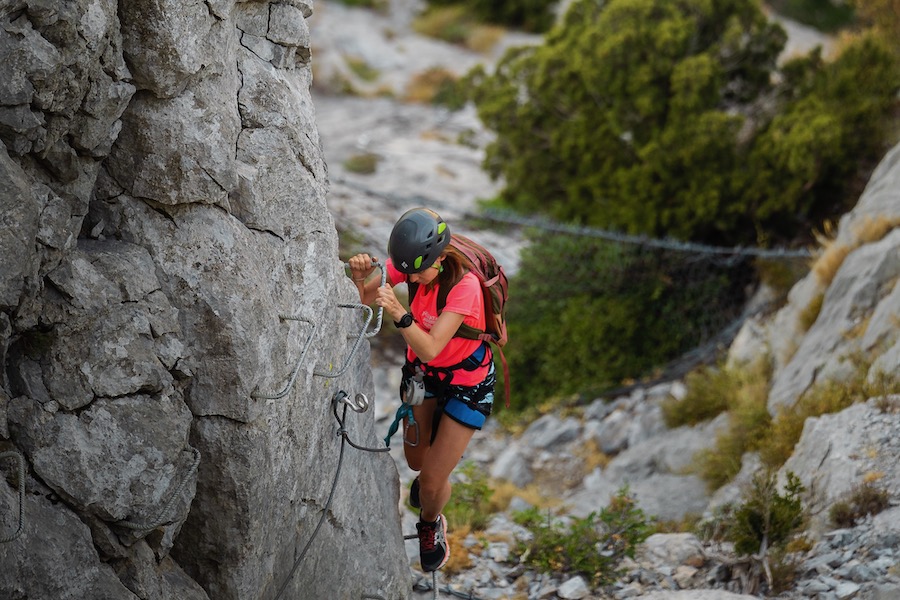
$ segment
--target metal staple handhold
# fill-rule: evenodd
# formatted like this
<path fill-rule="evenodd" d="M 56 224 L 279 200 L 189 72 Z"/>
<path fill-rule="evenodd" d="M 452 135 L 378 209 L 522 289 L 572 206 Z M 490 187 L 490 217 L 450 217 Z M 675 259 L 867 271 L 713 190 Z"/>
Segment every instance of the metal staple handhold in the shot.
<path fill-rule="evenodd" d="M 307 353 L 311 346 L 311 343 L 319 325 L 306 318 L 286 315 L 279 315 L 280 320 L 288 320 L 299 321 L 312 324 L 312 329 L 309 334 L 303 348 L 302 352 L 288 381 L 284 388 L 280 392 L 268 393 L 264 393 L 256 391 L 251 393 L 251 397 L 257 399 L 279 399 L 287 395 L 293 386 Z"/>
<path fill-rule="evenodd" d="M 19 521 L 16 531 L 11 535 L 0 537 L 0 543 L 5 543 L 13 541 L 20 536 L 24 528 L 24 510 L 25 488 L 25 460 L 21 453 L 13 450 L 0 453 L 0 460 L 7 458 L 12 458 L 16 459 L 18 465 L 19 485 L 18 495 L 19 507 L 18 515 Z"/>
<path fill-rule="evenodd" d="M 359 332 L 356 336 L 350 336 L 356 338 L 344 363 L 339 370 L 333 373 L 318 371 L 314 371 L 312 375 L 328 378 L 336 378 L 341 376 L 347 369 L 351 363 L 354 356 L 366 334 L 367 327 L 371 321 L 373 314 L 372 308 L 363 304 L 357 303 L 343 303 L 336 305 L 341 308 L 349 308 L 360 309 L 366 312 L 367 316 Z"/>
<path fill-rule="evenodd" d="M 199 451 L 195 448 L 189 448 L 195 453 L 194 461 L 166 504 L 161 511 L 156 519 L 150 523 L 139 523 L 131 521 L 120 521 L 115 524 L 131 530 L 142 531 L 148 531 L 156 528 L 165 523 L 171 510 L 174 506 L 176 500 L 180 497 L 186 486 L 191 476 L 197 469 L 199 465 L 201 456 Z"/>
<path fill-rule="evenodd" d="M 381 328 L 383 320 L 383 314 L 384 310 L 383 307 L 378 307 L 376 323 L 374 329 L 365 333 L 365 337 L 370 338 L 378 334 Z M 384 264 L 377 261 L 373 261 L 372 266 L 381 270 L 381 279 L 380 284 L 382 287 L 386 285 L 387 277 L 387 273 Z M 345 269 L 350 267 L 349 263 L 344 263 Z"/>

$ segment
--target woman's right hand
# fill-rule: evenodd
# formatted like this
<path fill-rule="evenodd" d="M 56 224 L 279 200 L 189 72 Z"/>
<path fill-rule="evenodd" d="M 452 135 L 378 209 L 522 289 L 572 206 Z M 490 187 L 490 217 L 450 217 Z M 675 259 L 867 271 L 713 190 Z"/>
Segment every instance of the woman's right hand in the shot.
<path fill-rule="evenodd" d="M 366 253 L 360 253 L 350 258 L 348 262 L 351 272 L 351 276 L 355 283 L 363 284 L 368 277 L 374 272 L 377 258 L 371 256 Z"/>

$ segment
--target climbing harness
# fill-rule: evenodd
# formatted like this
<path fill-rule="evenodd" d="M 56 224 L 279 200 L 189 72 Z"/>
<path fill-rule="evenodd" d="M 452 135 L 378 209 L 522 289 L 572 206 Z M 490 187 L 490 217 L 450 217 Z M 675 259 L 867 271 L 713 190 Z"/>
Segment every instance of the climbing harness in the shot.
<path fill-rule="evenodd" d="M 356 338 L 342 366 L 336 372 L 314 371 L 312 375 L 328 378 L 338 378 L 347 370 L 360 346 L 363 339 L 374 337 L 380 331 L 383 320 L 383 307 L 379 307 L 374 328 L 370 330 L 368 328 L 374 314 L 371 307 L 358 303 L 341 303 L 336 307 L 362 310 L 367 315 L 360 330 L 357 334 L 348 336 L 349 339 Z M 312 328 L 306 340 L 300 357 L 296 363 L 287 383 L 281 391 L 268 393 L 256 391 L 250 394 L 253 399 L 280 399 L 287 395 L 293 387 L 302 365 L 311 346 L 312 341 L 318 329 L 318 325 L 305 317 L 285 315 L 279 315 L 279 319 L 283 321 L 297 321 L 311 324 Z M 381 263 L 373 261 L 373 266 L 381 269 L 381 286 L 386 284 L 387 271 Z M 350 267 L 345 262 L 344 267 Z"/>
<path fill-rule="evenodd" d="M 390 448 L 369 448 L 356 444 L 350 440 L 345 424 L 348 408 L 357 413 L 367 412 L 369 405 L 368 398 L 363 394 L 359 393 L 351 400 L 348 394 L 341 389 L 332 396 L 332 410 L 339 426 L 337 433 L 342 439 L 339 452 L 338 463 L 329 495 L 322 510 L 322 514 L 310 538 L 293 564 L 292 568 L 273 600 L 281 598 L 285 590 L 318 534 L 328 515 L 333 501 L 344 459 L 345 449 L 347 444 L 359 450 L 379 453 L 388 452 Z M 343 405 L 342 416 L 338 416 L 338 405 Z"/>
<path fill-rule="evenodd" d="M 146 523 L 142 523 L 131 521 L 120 521 L 115 524 L 122 527 L 140 532 L 153 530 L 166 522 L 172 509 L 174 508 L 175 503 L 181 496 L 191 477 L 198 469 L 201 457 L 200 452 L 195 448 L 190 448 L 194 454 L 194 458 L 190 467 L 181 480 L 171 496 L 158 515 L 152 522 Z"/>
<path fill-rule="evenodd" d="M 24 510 L 25 488 L 25 464 L 24 457 L 18 452 L 13 450 L 0 453 L 0 460 L 8 458 L 12 458 L 16 460 L 18 468 L 18 524 L 17 528 L 12 534 L 0 537 L 0 543 L 5 543 L 13 541 L 21 535 L 24 527 Z"/>

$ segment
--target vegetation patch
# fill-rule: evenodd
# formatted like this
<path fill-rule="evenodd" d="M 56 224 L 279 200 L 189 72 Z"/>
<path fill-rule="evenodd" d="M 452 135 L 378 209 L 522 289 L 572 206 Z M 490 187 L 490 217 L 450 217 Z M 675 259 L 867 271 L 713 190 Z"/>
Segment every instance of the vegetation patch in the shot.
<path fill-rule="evenodd" d="M 485 169 L 505 182 L 500 201 L 515 211 L 548 215 L 558 220 L 653 236 L 722 244 L 772 245 L 796 242 L 798 232 L 808 232 L 821 221 L 844 213 L 858 198 L 864 177 L 893 141 L 888 138 L 900 87 L 898 59 L 888 41 L 868 33 L 851 38 L 832 61 L 814 52 L 783 64 L 777 59 L 785 46 L 786 32 L 764 15 L 757 1 L 686 3 L 663 0 L 573 1 L 563 20 L 546 35 L 544 44 L 512 49 L 491 71 L 475 69 L 471 74 L 473 97 L 483 123 L 497 134 L 486 153 Z"/>
<path fill-rule="evenodd" d="M 443 6 L 433 6 L 417 17 L 413 23 L 413 29 L 420 34 L 439 39 L 446 42 L 464 47 L 475 52 L 487 53 L 494 47 L 504 33 L 504 29 L 493 25 L 488 25 L 481 22 L 475 14 L 465 6 L 460 4 L 452 4 Z"/>
<path fill-rule="evenodd" d="M 818 318 L 824 301 L 824 293 L 819 293 L 814 296 L 806 307 L 800 311 L 799 318 L 801 330 L 805 332 L 809 330 Z"/>
<path fill-rule="evenodd" d="M 771 367 L 767 359 L 760 359 L 750 365 L 743 367 L 729 367 L 722 365 L 715 367 L 702 367 L 688 374 L 685 379 L 687 391 L 682 399 L 673 398 L 663 403 L 662 408 L 664 419 L 669 428 L 696 424 L 709 420 L 730 409 L 749 402 L 754 404 L 765 403 L 769 381 L 771 376 Z"/>
<path fill-rule="evenodd" d="M 352 7 L 367 8 L 380 11 L 389 8 L 389 0 L 337 0 L 341 3 Z"/>
<path fill-rule="evenodd" d="M 744 300 L 744 286 L 752 268 L 749 263 L 723 265 L 686 253 L 661 251 L 589 237 L 553 234 L 536 236 L 509 286 L 516 291 L 516 301 L 509 304 L 507 315 L 510 339 L 516 340 L 505 351 L 512 375 L 510 385 L 517 411 L 552 399 L 557 405 L 576 395 L 585 398 L 598 395 L 627 381 L 647 376 L 657 367 L 706 341 L 704 337 L 718 331 L 736 317 Z"/>
<path fill-rule="evenodd" d="M 800 397 L 794 405 L 780 409 L 773 420 L 767 408 L 769 375 L 767 362 L 760 362 L 755 371 L 701 369 L 687 378 L 688 393 L 684 400 L 667 404 L 663 409 L 668 424 L 691 424 L 701 417 L 711 415 L 725 406 L 729 414 L 729 427 L 717 435 L 713 448 L 699 452 L 693 459 L 692 470 L 705 480 L 710 490 L 715 490 L 731 480 L 740 470 L 744 453 L 757 451 L 764 466 L 773 469 L 781 467 L 793 453 L 808 418 L 841 411 L 855 403 L 875 397 L 884 398 L 900 392 L 900 376 L 882 373 L 870 378 L 869 372 L 873 359 L 857 353 L 846 358 L 853 366 L 852 375 L 841 381 L 828 380 L 816 384 Z"/>
<path fill-rule="evenodd" d="M 890 506 L 890 494 L 884 489 L 870 482 L 863 482 L 850 493 L 847 498 L 834 503 L 829 510 L 830 523 L 837 528 L 851 528 L 864 516 L 878 514 Z"/>
<path fill-rule="evenodd" d="M 900 217 L 889 217 L 881 215 L 876 217 L 865 217 L 853 230 L 855 240 L 853 244 L 849 246 L 835 241 L 836 232 L 832 223 L 828 221 L 824 223 L 822 232 L 814 232 L 820 247 L 818 256 L 812 266 L 812 270 L 816 275 L 820 283 L 825 286 L 829 285 L 846 258 L 853 250 L 863 245 L 876 242 L 882 239 L 895 228 L 900 227 Z"/>
<path fill-rule="evenodd" d="M 429 12 L 437 10 L 450 8 L 462 11 L 470 15 L 472 20 L 479 23 L 490 23 L 532 32 L 543 32 L 550 28 L 554 20 L 553 7 L 558 4 L 558 0 L 426 0 L 430 6 Z"/>
<path fill-rule="evenodd" d="M 365 153 L 357 154 L 350 157 L 343 163 L 344 168 L 350 172 L 360 174 L 372 174 L 376 171 L 380 156 L 373 153 L 367 152 Z"/>
<path fill-rule="evenodd" d="M 463 107 L 467 100 L 467 94 L 465 88 L 460 84 L 459 77 L 452 72 L 441 67 L 434 67 L 422 72 L 414 74 L 407 85 L 405 96 L 406 101 L 443 105 L 453 110 L 457 110 Z"/>
<path fill-rule="evenodd" d="M 853 26 L 855 19 L 854 2 L 834 2 L 830 0 L 769 0 L 768 4 L 776 12 L 795 21 L 802 23 L 823 32 L 832 33 Z"/>
<path fill-rule="evenodd" d="M 637 546 L 655 531 L 653 524 L 636 505 L 635 500 L 629 493 L 627 488 L 622 488 L 611 500 L 609 505 L 598 513 L 594 512 L 583 518 L 560 519 L 538 509 L 531 509 L 517 513 L 514 517 L 516 522 L 530 530 L 534 538 L 517 548 L 521 561 L 545 573 L 564 574 L 582 574 L 596 586 L 612 582 L 618 574 L 618 564 L 625 557 L 633 558 Z"/>
<path fill-rule="evenodd" d="M 800 498 L 805 489 L 794 473 L 788 472 L 783 486 L 778 483 L 777 474 L 770 470 L 762 470 L 755 475 L 743 501 L 736 506 L 727 505 L 718 510 L 712 518 L 702 523 L 699 532 L 702 537 L 718 541 L 725 540 L 732 542 L 736 553 L 749 561 L 749 567 L 743 577 L 745 588 L 758 589 L 764 581 L 769 591 L 776 594 L 789 589 L 796 575 L 797 564 L 792 554 L 810 546 L 809 542 L 802 534 L 807 521 L 807 515 Z"/>
<path fill-rule="evenodd" d="M 346 63 L 355 76 L 367 82 L 371 82 L 377 80 L 380 74 L 379 70 L 374 68 L 367 62 L 364 59 L 356 57 L 346 57 Z"/>
<path fill-rule="evenodd" d="M 465 461 L 454 475 L 453 492 L 449 501 L 444 509 L 444 513 L 449 523 L 452 523 L 454 528 L 458 526 L 464 527 L 471 531 L 482 531 L 486 526 L 493 512 L 491 502 L 493 493 L 486 474 L 473 461 Z"/>
<path fill-rule="evenodd" d="M 854 365 L 854 373 L 843 381 L 824 381 L 812 387 L 792 406 L 780 410 L 771 425 L 760 448 L 760 457 L 763 463 L 772 468 L 777 468 L 784 464 L 793 453 L 794 447 L 799 440 L 806 420 L 810 418 L 841 411 L 855 403 L 865 401 L 870 398 L 900 393 L 900 378 L 891 374 L 884 374 L 869 381 L 868 373 L 872 360 L 861 355 L 855 355 L 848 358 Z"/>

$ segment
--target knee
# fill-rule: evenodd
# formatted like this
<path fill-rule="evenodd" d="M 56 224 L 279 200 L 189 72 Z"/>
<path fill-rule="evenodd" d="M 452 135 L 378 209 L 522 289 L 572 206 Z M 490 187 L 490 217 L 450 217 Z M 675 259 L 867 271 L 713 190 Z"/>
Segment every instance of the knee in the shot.
<path fill-rule="evenodd" d="M 445 478 L 435 477 L 426 470 L 420 473 L 419 476 L 420 494 L 430 498 L 440 496 L 449 485 L 449 481 Z"/>

